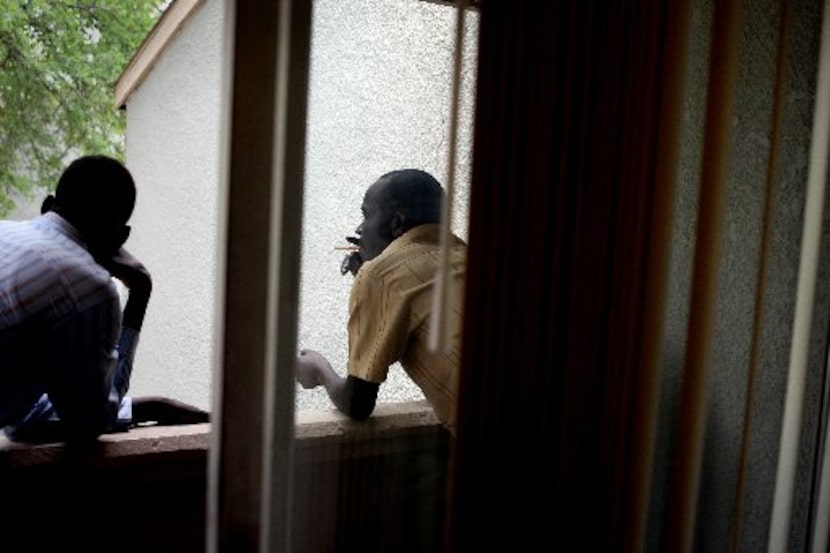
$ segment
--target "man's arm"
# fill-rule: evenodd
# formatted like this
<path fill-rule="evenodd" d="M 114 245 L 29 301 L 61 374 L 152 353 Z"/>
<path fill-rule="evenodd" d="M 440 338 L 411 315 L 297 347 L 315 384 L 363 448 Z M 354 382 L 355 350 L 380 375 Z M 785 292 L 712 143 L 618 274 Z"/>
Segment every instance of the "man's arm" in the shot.
<path fill-rule="evenodd" d="M 101 265 L 109 271 L 112 276 L 122 282 L 128 290 L 128 298 L 122 314 L 122 326 L 118 346 L 118 361 L 113 379 L 110 401 L 117 407 L 129 389 L 132 367 L 138 340 L 138 334 L 141 329 L 152 290 L 152 280 L 149 272 L 141 262 L 122 248 L 111 259 L 101 260 Z"/>
<path fill-rule="evenodd" d="M 122 247 L 112 258 L 99 261 L 102 266 L 109 271 L 112 276 L 122 282 L 130 292 L 123 312 L 122 325 L 140 332 L 146 310 L 152 290 L 152 280 L 149 272 L 143 264 Z"/>
<path fill-rule="evenodd" d="M 81 312 L 75 313 L 50 330 L 50 346 L 45 353 L 44 366 L 48 368 L 46 392 L 58 415 L 69 440 L 94 438 L 107 430 L 111 410 L 108 399 L 111 377 L 118 361 L 114 349 L 118 335 L 119 309 L 116 291 L 114 287 L 108 289 L 104 298 Z"/>
<path fill-rule="evenodd" d="M 142 325 L 152 286 L 149 273 L 139 261 L 122 249 L 113 258 L 97 261 L 114 277 L 123 282 L 130 292 L 122 313 L 114 286 L 100 290 L 102 300 L 84 311 L 66 319 L 52 331 L 54 348 L 48 354 L 53 358 L 47 364 L 51 369 L 47 392 L 65 428 L 69 439 L 86 439 L 95 437 L 111 428 L 115 422 L 121 402 L 128 389 L 139 331 Z"/>
<path fill-rule="evenodd" d="M 372 413 L 375 405 L 380 384 L 370 382 L 353 376 L 341 377 L 333 370 L 330 364 L 321 353 L 311 350 L 302 350 L 297 360 L 296 373 L 298 382 L 307 390 L 321 385 L 325 388 L 330 399 L 340 411 L 353 419 L 361 421 L 366 420 Z"/>

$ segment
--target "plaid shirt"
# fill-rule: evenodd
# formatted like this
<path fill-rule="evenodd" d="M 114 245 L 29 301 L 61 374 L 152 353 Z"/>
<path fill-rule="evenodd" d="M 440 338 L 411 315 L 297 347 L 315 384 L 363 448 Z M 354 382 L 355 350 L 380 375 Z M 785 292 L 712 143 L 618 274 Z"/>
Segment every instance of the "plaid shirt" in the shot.
<path fill-rule="evenodd" d="M 54 212 L 24 222 L 0 221 L 0 427 L 17 424 L 25 418 L 45 392 L 57 413 L 71 431 L 87 434 L 103 432 L 114 423 L 118 406 L 127 390 L 138 333 L 128 328 L 122 335 L 119 296 L 110 274 L 94 261 L 75 228 Z"/>

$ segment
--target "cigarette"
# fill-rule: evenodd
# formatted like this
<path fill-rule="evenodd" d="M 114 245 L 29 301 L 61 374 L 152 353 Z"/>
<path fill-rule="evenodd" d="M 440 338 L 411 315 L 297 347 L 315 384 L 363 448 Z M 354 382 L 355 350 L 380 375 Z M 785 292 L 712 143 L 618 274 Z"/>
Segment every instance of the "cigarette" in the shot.
<path fill-rule="evenodd" d="M 336 246 L 335 245 L 334 250 L 345 251 L 357 251 L 359 250 L 359 246 Z"/>

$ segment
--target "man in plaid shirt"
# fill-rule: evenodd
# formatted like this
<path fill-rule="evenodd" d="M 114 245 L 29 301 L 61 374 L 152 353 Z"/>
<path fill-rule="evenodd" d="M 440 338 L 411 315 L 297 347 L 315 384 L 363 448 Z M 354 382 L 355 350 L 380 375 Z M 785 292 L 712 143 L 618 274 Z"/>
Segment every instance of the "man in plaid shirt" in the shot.
<path fill-rule="evenodd" d="M 89 439 L 148 418 L 167 423 L 206 421 L 207 413 L 175 401 L 158 398 L 145 398 L 141 404 L 127 396 L 134 355 L 152 287 L 151 275 L 141 263 L 122 248 L 131 231 L 127 223 L 134 208 L 136 192 L 131 174 L 119 161 L 103 156 L 84 156 L 71 163 L 60 177 L 55 193 L 44 200 L 41 215 L 28 221 L 0 221 L 0 408 L 0 425 L 13 440 L 39 435 L 69 439 Z M 123 283 L 130 293 L 122 312 L 113 277 Z"/>

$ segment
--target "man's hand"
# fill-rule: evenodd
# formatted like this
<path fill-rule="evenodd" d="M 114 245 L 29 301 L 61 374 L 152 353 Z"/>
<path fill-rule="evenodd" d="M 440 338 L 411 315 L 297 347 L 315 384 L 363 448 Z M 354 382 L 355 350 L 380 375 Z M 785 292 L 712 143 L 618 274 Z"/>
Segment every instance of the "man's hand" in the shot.
<path fill-rule="evenodd" d="M 343 413 L 356 420 L 364 420 L 369 417 L 374 408 L 380 384 L 370 382 L 351 376 L 344 378 L 337 375 L 323 355 L 313 350 L 302 350 L 297 358 L 296 371 L 297 381 L 306 389 L 310 389 L 323 386 L 336 407 Z"/>
<path fill-rule="evenodd" d="M 353 252 L 345 256 L 341 263 L 341 275 L 344 275 L 350 272 L 354 277 L 364 262 L 359 252 Z"/>
<path fill-rule="evenodd" d="M 341 274 L 344 275 L 350 273 L 355 276 L 362 265 L 364 261 L 358 250 L 351 253 L 345 256 L 341 263 Z M 360 240 L 358 237 L 350 236 L 346 236 L 345 240 L 356 246 L 360 247 Z"/>
<path fill-rule="evenodd" d="M 332 371 L 331 366 L 322 354 L 313 350 L 302 350 L 297 358 L 296 371 L 296 378 L 303 388 L 308 389 L 314 388 L 322 384 L 324 371 Z"/>
<path fill-rule="evenodd" d="M 121 248 L 112 258 L 100 260 L 101 265 L 111 273 L 113 277 L 119 280 L 129 289 L 131 294 L 135 293 L 143 295 L 149 296 L 152 290 L 152 281 L 150 273 L 142 263 L 125 249 Z"/>

